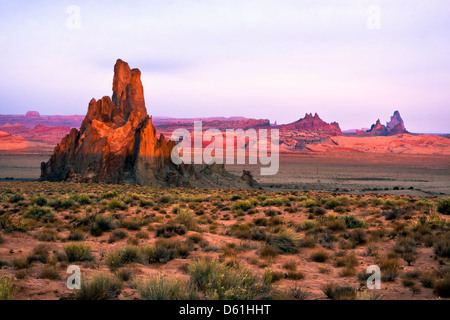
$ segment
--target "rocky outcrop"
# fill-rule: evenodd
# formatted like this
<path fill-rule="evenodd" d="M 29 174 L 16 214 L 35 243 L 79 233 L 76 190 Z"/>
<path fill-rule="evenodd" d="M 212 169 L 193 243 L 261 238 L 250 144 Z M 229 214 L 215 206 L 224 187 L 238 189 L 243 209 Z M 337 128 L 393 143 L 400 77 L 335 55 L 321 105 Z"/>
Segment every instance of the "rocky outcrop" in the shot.
<path fill-rule="evenodd" d="M 249 183 L 243 179 L 228 174 L 222 166 L 213 166 L 175 165 L 170 159 L 171 151 L 175 146 L 175 142 L 166 140 L 163 134 L 158 138 L 151 119 L 148 115 L 145 105 L 143 87 L 140 79 L 141 73 L 138 69 L 130 69 L 127 63 L 119 59 L 114 66 L 113 93 L 111 98 L 106 96 L 99 100 L 92 99 L 89 104 L 88 111 L 79 130 L 73 128 L 54 149 L 54 153 L 48 162 L 41 164 L 41 180 L 107 183 L 123 183 L 156 186 L 228 187 L 250 187 Z"/>
<path fill-rule="evenodd" d="M 328 123 L 322 120 L 316 112 L 313 117 L 312 113 L 306 113 L 304 118 L 302 118 L 295 122 L 285 125 L 278 126 L 280 129 L 285 130 L 311 131 L 316 131 L 322 133 L 327 134 L 331 136 L 341 135 L 342 133 L 338 123 L 334 122 Z"/>
<path fill-rule="evenodd" d="M 40 117 L 40 116 L 39 112 L 35 111 L 28 111 L 26 114 L 26 118 L 31 119 L 39 119 Z"/>
<path fill-rule="evenodd" d="M 395 111 L 389 122 L 386 123 L 386 126 L 382 125 L 379 118 L 374 125 L 372 125 L 370 129 L 366 131 L 361 131 L 357 130 L 355 135 L 364 136 L 384 136 L 395 135 L 404 133 L 408 133 L 405 128 L 404 123 L 400 115 L 399 111 Z"/>

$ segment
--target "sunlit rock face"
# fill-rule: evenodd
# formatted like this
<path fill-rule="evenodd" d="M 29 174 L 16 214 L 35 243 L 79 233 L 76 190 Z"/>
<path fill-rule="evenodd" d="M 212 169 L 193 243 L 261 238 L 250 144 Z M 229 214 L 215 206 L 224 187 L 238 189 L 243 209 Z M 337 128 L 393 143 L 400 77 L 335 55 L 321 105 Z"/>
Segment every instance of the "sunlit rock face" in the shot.
<path fill-rule="evenodd" d="M 356 134 L 362 136 L 387 136 L 400 134 L 409 132 L 406 129 L 403 121 L 400 115 L 399 111 L 395 111 L 389 122 L 386 123 L 386 126 L 382 125 L 379 119 L 372 125 L 370 130 L 364 131 L 356 131 Z"/>
<path fill-rule="evenodd" d="M 166 140 L 162 134 L 159 138 L 145 107 L 143 86 L 140 78 L 141 72 L 137 69 L 131 69 L 127 63 L 119 59 L 114 66 L 113 93 L 111 98 L 106 96 L 99 100 L 92 99 L 89 104 L 88 111 L 79 130 L 73 128 L 54 149 L 54 153 L 48 162 L 41 164 L 41 180 L 58 181 L 113 183 L 124 183 L 157 186 L 230 187 L 248 187 L 249 183 L 245 180 L 238 178 L 215 166 L 208 166 L 209 170 L 182 164 L 178 166 L 172 163 L 170 159 L 171 151 L 175 146 L 175 142 Z"/>

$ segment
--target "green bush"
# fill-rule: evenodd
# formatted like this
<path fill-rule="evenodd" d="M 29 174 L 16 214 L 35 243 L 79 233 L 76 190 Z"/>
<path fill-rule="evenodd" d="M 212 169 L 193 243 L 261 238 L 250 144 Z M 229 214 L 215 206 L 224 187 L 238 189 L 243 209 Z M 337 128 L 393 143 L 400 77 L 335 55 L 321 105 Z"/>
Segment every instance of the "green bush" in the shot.
<path fill-rule="evenodd" d="M 217 260 L 212 260 L 203 258 L 193 262 L 188 265 L 188 271 L 192 280 L 199 289 L 203 291 L 207 299 L 216 300 L 251 300 L 260 298 L 265 293 L 265 287 L 262 283 L 261 279 L 258 278 L 249 271 L 238 266 L 231 266 L 219 263 Z"/>
<path fill-rule="evenodd" d="M 112 270 L 119 268 L 128 263 L 135 262 L 140 262 L 140 256 L 139 251 L 137 246 L 125 246 L 127 247 L 117 249 L 108 253 L 105 258 L 105 262 L 108 267 Z"/>
<path fill-rule="evenodd" d="M 111 216 L 103 215 L 96 215 L 94 219 L 90 224 L 89 227 L 90 233 L 94 236 L 100 236 L 105 232 L 110 230 L 114 228 L 113 223 L 113 219 Z"/>
<path fill-rule="evenodd" d="M 0 300 L 12 300 L 17 293 L 19 289 L 20 288 L 16 285 L 15 285 L 12 279 L 12 278 L 5 276 L 0 276 Z"/>
<path fill-rule="evenodd" d="M 108 204 L 108 208 L 111 210 L 117 210 L 115 209 L 123 210 L 127 208 L 127 207 L 122 201 L 117 198 L 114 198 L 110 200 Z"/>
<path fill-rule="evenodd" d="M 445 198 L 438 201 L 437 209 L 438 211 L 439 212 L 446 215 L 450 215 L 450 197 L 446 198 Z"/>
<path fill-rule="evenodd" d="M 300 240 L 299 236 L 295 232 L 294 230 L 286 228 L 282 228 L 278 233 L 272 234 L 267 237 L 266 241 L 268 245 L 277 249 L 281 253 L 294 253 L 298 251 Z"/>
<path fill-rule="evenodd" d="M 25 215 L 26 218 L 31 218 L 37 220 L 43 219 L 45 220 L 49 220 L 53 219 L 55 215 L 53 211 L 50 207 L 41 207 L 35 204 L 34 203 L 27 211 Z"/>
<path fill-rule="evenodd" d="M 352 215 L 343 215 L 338 217 L 339 220 L 344 222 L 348 228 L 352 229 L 353 228 L 365 228 L 368 226 L 366 222 L 363 221 L 358 219 L 356 216 Z"/>
<path fill-rule="evenodd" d="M 146 300 L 194 300 L 198 298 L 197 289 L 190 282 L 171 277 L 165 277 L 160 275 L 156 275 L 147 280 L 143 282 L 136 282 L 135 286 L 140 295 L 141 299 Z"/>
<path fill-rule="evenodd" d="M 93 258 L 91 253 L 91 249 L 90 246 L 82 244 L 73 243 L 71 244 L 65 245 L 64 248 L 66 254 L 69 262 L 85 261 L 89 261 Z"/>
<path fill-rule="evenodd" d="M 443 257 L 450 258 L 450 235 L 445 236 L 447 237 L 441 237 L 436 243 L 434 247 L 434 250 L 435 254 L 441 257 Z"/>
<path fill-rule="evenodd" d="M 235 202 L 234 202 L 232 206 L 231 207 L 231 211 L 234 213 L 238 213 L 241 209 L 244 213 L 255 206 L 255 202 L 251 202 L 250 200 L 239 200 Z"/>
<path fill-rule="evenodd" d="M 46 197 L 41 194 L 37 194 L 32 198 L 31 203 L 36 205 L 39 206 L 43 206 L 47 205 L 48 202 Z"/>
<path fill-rule="evenodd" d="M 78 300 L 106 300 L 116 298 L 120 292 L 121 288 L 120 282 L 109 277 L 102 273 L 97 273 L 89 280 L 85 281 L 82 279 L 81 283 L 81 287 L 78 291 L 77 289 L 75 297 Z"/>

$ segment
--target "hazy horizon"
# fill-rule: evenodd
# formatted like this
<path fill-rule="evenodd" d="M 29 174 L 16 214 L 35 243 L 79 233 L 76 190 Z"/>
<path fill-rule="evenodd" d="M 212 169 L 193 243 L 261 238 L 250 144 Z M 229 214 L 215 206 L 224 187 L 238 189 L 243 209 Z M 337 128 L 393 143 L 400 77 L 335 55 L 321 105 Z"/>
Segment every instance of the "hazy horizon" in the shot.
<path fill-rule="evenodd" d="M 450 3 L 441 0 L 427 1 L 342 1 L 338 3 L 329 0 L 325 1 L 212 1 L 99 1 L 95 3 L 63 1 L 56 3 L 49 1 L 0 1 L 0 92 L 2 99 L 0 114 L 23 114 L 33 109 L 43 115 L 85 115 L 90 99 L 110 95 L 114 63 L 119 57 L 141 71 L 148 114 L 157 117 L 192 118 L 202 117 L 237 116 L 266 119 L 279 124 L 296 121 L 307 113 L 318 113 L 325 122 L 338 122 L 342 130 L 370 127 L 378 118 L 384 125 L 395 110 L 399 110 L 408 131 L 420 133 L 448 133 L 450 120 L 450 92 L 449 88 L 450 68 L 448 33 L 450 29 Z M 375 19 L 375 28 L 370 28 L 371 19 Z"/>

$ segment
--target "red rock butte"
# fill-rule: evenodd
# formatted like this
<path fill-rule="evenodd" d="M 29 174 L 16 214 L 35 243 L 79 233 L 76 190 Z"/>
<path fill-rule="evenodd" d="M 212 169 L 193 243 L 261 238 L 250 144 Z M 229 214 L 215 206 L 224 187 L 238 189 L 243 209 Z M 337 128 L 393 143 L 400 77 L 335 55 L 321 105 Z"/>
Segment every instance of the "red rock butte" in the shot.
<path fill-rule="evenodd" d="M 55 148 L 50 160 L 41 164 L 41 180 L 108 183 L 123 183 L 156 186 L 230 187 L 250 187 L 248 175 L 239 178 L 231 175 L 224 170 L 223 165 L 199 166 L 181 164 L 176 166 L 170 159 L 171 151 L 175 146 L 175 142 L 166 140 L 163 134 L 158 138 L 150 117 L 148 116 L 145 104 L 143 87 L 140 79 L 141 73 L 138 69 L 131 69 L 127 63 L 118 59 L 114 68 L 113 93 L 111 98 L 106 96 L 99 100 L 92 99 L 89 104 L 88 111 L 79 130 L 73 128 Z"/>

